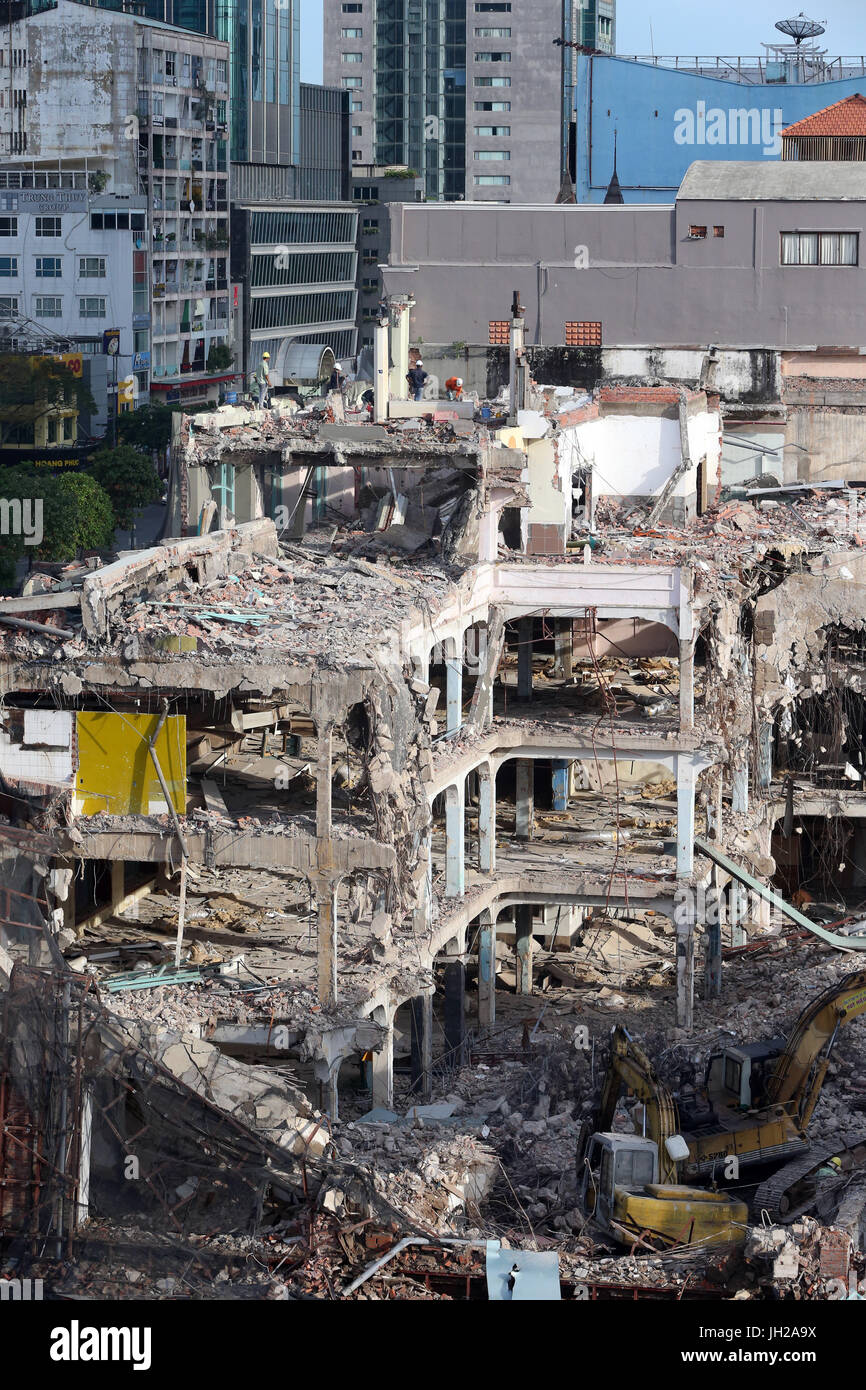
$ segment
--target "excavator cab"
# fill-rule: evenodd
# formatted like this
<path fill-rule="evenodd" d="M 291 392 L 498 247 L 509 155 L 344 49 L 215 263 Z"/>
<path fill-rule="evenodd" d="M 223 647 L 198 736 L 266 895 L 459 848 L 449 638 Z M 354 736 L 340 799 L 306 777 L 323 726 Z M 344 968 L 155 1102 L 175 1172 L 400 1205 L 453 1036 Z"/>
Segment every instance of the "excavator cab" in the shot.
<path fill-rule="evenodd" d="M 654 1141 L 635 1135 L 616 1133 L 594 1133 L 589 1141 L 580 1177 L 580 1208 L 601 1228 L 607 1230 L 614 1210 L 615 1189 L 620 1188 L 629 1191 L 642 1191 L 648 1183 L 656 1183 L 659 1179 L 658 1147 Z"/>
<path fill-rule="evenodd" d="M 710 1056 L 706 1076 L 706 1091 L 712 1105 L 723 1109 L 744 1111 L 758 1108 L 766 1103 L 767 1086 L 778 1058 L 785 1049 L 785 1039 L 774 1040 L 727 1048 Z"/>

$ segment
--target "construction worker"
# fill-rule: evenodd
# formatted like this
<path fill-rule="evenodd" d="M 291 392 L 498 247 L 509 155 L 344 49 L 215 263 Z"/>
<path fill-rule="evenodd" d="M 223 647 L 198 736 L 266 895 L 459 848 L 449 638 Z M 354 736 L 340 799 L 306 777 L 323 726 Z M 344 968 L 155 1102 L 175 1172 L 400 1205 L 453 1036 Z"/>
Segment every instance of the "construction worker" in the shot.
<path fill-rule="evenodd" d="M 329 381 L 329 391 L 337 391 L 342 392 L 346 379 L 340 363 L 336 362 Z"/>
<path fill-rule="evenodd" d="M 269 368 L 270 354 L 266 350 L 263 354 L 259 369 L 250 377 L 250 387 L 251 393 L 257 405 L 262 408 L 267 408 L 270 402 L 270 385 Z"/>
<path fill-rule="evenodd" d="M 424 369 L 422 360 L 418 358 L 414 366 L 408 372 L 406 378 L 415 401 L 421 401 L 424 385 L 428 379 L 428 375 Z"/>
<path fill-rule="evenodd" d="M 454 375 L 446 380 L 445 384 L 448 400 L 461 400 L 463 392 L 463 379 L 455 376 Z"/>

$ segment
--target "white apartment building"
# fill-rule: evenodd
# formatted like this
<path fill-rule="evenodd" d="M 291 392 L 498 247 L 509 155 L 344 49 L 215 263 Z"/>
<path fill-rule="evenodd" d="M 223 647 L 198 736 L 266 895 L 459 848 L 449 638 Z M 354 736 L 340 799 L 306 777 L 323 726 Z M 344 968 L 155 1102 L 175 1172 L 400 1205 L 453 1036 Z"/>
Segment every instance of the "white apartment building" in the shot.
<path fill-rule="evenodd" d="M 0 192 L 58 190 L 76 194 L 76 212 L 42 256 L 29 243 L 7 253 L 18 257 L 17 276 L 9 275 L 9 292 L 36 322 L 60 321 L 75 340 L 95 338 L 103 326 L 121 328 L 120 375 L 134 375 L 136 398 L 188 402 L 212 400 L 237 369 L 226 361 L 232 342 L 228 264 L 229 46 L 225 42 L 169 25 L 68 0 L 58 0 L 55 7 L 12 22 L 0 32 L 0 70 L 10 75 L 0 113 Z M 81 272 L 102 266 L 111 290 L 80 293 Z M 47 256 L 59 260 L 59 272 L 45 288 Z M 22 223 L 21 231 L 36 244 L 36 223 Z M 106 323 L 96 318 L 105 300 Z"/>

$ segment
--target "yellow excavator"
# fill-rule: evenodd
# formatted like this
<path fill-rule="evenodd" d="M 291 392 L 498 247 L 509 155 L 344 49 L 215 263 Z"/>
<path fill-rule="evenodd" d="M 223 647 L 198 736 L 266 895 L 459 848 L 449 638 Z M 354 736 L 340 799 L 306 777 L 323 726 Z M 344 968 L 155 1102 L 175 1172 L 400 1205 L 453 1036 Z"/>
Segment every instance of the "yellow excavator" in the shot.
<path fill-rule="evenodd" d="M 689 1155 L 688 1145 L 680 1134 L 676 1100 L 655 1073 L 645 1053 L 623 1026 L 616 1026 L 611 1036 L 611 1057 L 598 1108 L 591 1123 L 584 1123 L 578 1143 L 578 1186 L 581 1209 L 593 1224 L 619 1242 L 661 1246 L 735 1244 L 744 1241 L 748 1222 L 747 1204 L 707 1188 L 680 1184 L 676 1166 Z M 643 1135 L 616 1133 L 610 1129 L 622 1089 L 627 1088 L 643 1103 Z"/>
<path fill-rule="evenodd" d="M 622 1026 L 613 1029 L 610 1064 L 594 1124 L 583 1129 L 579 1143 L 579 1180 L 585 1212 L 616 1238 L 631 1239 L 643 1229 L 661 1243 L 727 1243 L 735 1239 L 747 1216 L 744 1204 L 700 1185 L 736 1177 L 747 1166 L 777 1169 L 758 1186 L 751 1204 L 755 1219 L 789 1222 L 813 1204 L 819 1188 L 825 1192 L 866 1159 L 866 1132 L 844 1133 L 817 1149 L 809 1145 L 808 1126 L 822 1087 L 839 1028 L 866 1011 L 866 971 L 850 973 L 807 1004 L 788 1039 L 729 1047 L 710 1055 L 703 1088 L 679 1105 L 655 1074 L 643 1051 Z M 644 1104 L 643 1135 L 640 1139 L 609 1132 L 622 1088 L 629 1087 Z"/>

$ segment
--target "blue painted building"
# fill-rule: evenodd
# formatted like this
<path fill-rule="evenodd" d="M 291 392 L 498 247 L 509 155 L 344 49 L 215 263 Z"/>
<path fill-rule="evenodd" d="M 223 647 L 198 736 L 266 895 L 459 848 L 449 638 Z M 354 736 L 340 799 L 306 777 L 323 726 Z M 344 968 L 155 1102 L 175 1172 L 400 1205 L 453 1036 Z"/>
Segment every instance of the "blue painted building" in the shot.
<path fill-rule="evenodd" d="M 866 96 L 866 59 L 822 62 L 819 67 L 751 59 L 638 59 L 580 54 L 577 61 L 576 88 L 575 186 L 578 202 L 602 202 L 614 168 L 614 131 L 617 138 L 617 173 L 625 202 L 672 202 L 688 166 L 695 160 L 779 160 L 782 129 L 856 92 Z"/>

